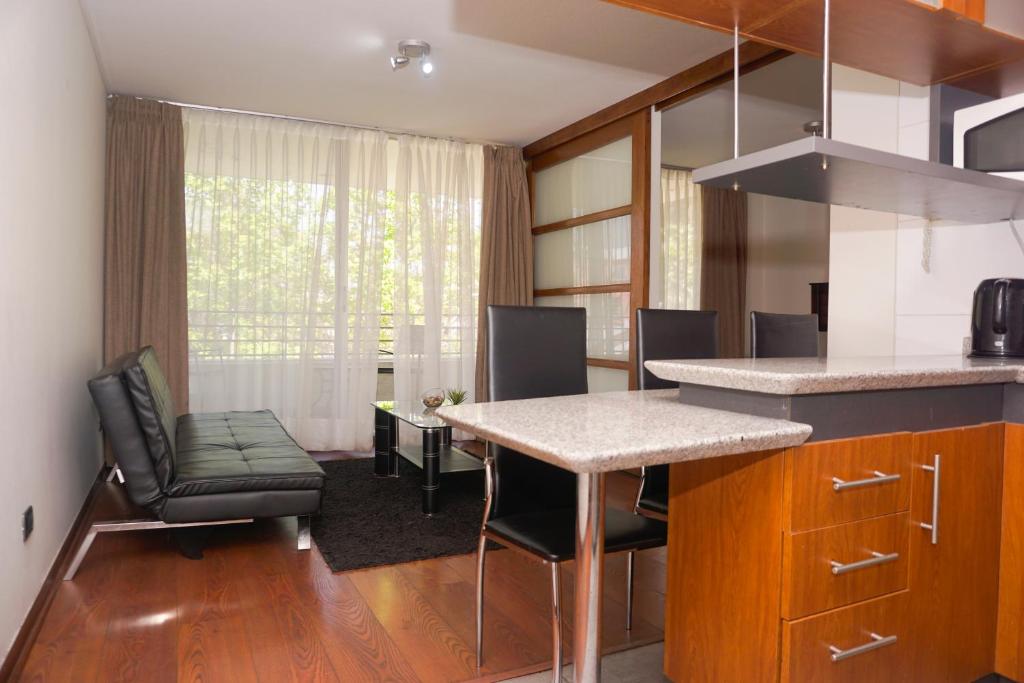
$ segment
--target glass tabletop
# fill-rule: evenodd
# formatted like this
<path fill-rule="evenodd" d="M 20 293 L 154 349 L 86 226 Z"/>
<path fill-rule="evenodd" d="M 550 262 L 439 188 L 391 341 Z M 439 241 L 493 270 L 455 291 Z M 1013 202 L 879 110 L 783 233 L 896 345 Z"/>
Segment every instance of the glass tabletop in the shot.
<path fill-rule="evenodd" d="M 433 410 L 427 408 L 420 402 L 377 401 L 372 404 L 377 409 L 382 410 L 399 419 L 418 428 L 426 429 L 443 428 L 448 426 L 443 420 L 435 415 Z"/>

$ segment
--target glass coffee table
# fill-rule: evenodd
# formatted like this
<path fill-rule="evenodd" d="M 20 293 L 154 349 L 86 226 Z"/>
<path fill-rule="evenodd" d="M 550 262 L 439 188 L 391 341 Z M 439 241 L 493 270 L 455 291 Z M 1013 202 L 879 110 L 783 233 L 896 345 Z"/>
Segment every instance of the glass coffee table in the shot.
<path fill-rule="evenodd" d="M 422 510 L 425 515 L 431 515 L 438 510 L 441 474 L 485 469 L 483 461 L 451 444 L 452 428 L 419 402 L 407 403 L 388 401 L 373 402 L 375 410 L 374 454 L 375 458 L 374 472 L 376 476 L 398 477 L 398 456 L 422 470 Z M 400 421 L 422 430 L 422 446 L 403 446 L 399 444 L 399 425 Z"/>

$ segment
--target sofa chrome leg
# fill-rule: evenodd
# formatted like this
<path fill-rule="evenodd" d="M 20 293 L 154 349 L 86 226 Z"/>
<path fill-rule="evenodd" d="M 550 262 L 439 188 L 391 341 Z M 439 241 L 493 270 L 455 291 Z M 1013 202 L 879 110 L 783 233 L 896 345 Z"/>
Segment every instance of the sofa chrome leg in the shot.
<path fill-rule="evenodd" d="M 626 604 L 626 631 L 632 630 L 633 614 L 635 557 L 637 552 L 629 550 L 627 564 L 627 581 Z"/>
<path fill-rule="evenodd" d="M 311 519 L 309 515 L 299 515 L 297 518 L 297 549 L 301 551 L 307 551 L 311 549 L 311 532 L 310 527 L 311 523 Z"/>
<path fill-rule="evenodd" d="M 160 520 L 144 519 L 99 522 L 92 524 L 90 528 L 74 556 L 63 578 L 66 582 L 73 579 L 92 544 L 99 533 L 160 529 L 169 529 L 189 527 L 216 526 L 252 522 L 252 518 L 237 519 L 201 522 L 177 523 L 166 523 Z"/>
<path fill-rule="evenodd" d="M 476 575 L 476 661 L 478 670 L 483 665 L 483 636 L 484 614 L 484 595 L 485 557 L 487 538 L 482 533 L 478 540 Z"/>
<path fill-rule="evenodd" d="M 560 683 L 562 672 L 562 642 L 561 625 L 560 580 L 559 565 L 555 562 L 550 562 L 551 572 L 552 628 L 553 659 L 552 664 L 552 683 Z"/>
<path fill-rule="evenodd" d="M 63 578 L 66 581 L 73 579 L 86 555 L 96 537 L 98 532 L 93 524 L 82 541 L 71 562 Z"/>
<path fill-rule="evenodd" d="M 119 484 L 124 484 L 124 477 L 118 465 L 114 464 L 111 468 L 107 474 L 106 478 L 106 482 L 112 482 L 116 478 Z"/>

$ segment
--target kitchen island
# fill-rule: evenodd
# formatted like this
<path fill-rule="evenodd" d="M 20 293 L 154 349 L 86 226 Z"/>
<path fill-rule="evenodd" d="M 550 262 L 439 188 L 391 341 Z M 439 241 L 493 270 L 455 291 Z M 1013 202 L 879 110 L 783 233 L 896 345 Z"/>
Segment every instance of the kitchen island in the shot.
<path fill-rule="evenodd" d="M 576 680 L 599 680 L 603 472 L 671 462 L 665 672 L 674 681 L 923 680 L 969 681 L 995 671 L 1019 680 L 1024 672 L 1024 641 L 1019 630 L 1024 611 L 1020 564 L 1024 559 L 1024 513 L 1015 496 L 1024 482 L 1024 365 L 974 361 L 955 357 L 914 358 L 651 361 L 647 367 L 659 376 L 681 382 L 680 390 L 587 395 L 442 408 L 438 413 L 453 425 L 577 473 Z"/>

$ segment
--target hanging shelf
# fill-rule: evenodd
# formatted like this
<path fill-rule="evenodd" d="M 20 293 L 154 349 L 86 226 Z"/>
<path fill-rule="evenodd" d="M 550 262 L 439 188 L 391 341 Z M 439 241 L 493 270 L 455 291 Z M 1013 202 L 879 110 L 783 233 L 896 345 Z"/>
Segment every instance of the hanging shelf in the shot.
<path fill-rule="evenodd" d="M 922 160 L 820 137 L 809 137 L 697 169 L 693 174 L 694 182 L 724 189 L 739 189 L 747 192 L 857 208 L 914 215 L 937 220 L 945 219 L 977 224 L 1024 217 L 1024 182 L 1004 177 Z"/>

